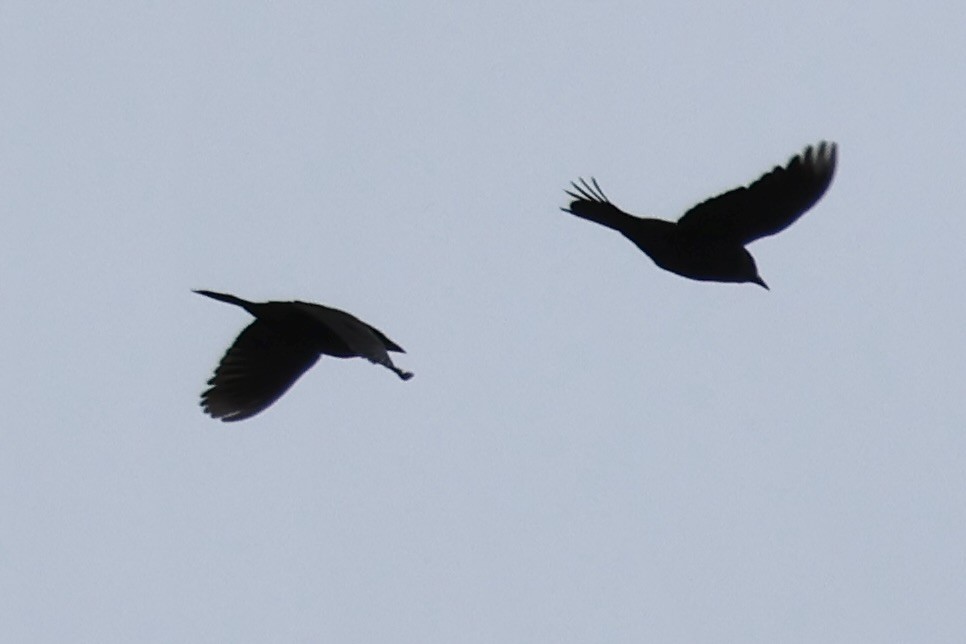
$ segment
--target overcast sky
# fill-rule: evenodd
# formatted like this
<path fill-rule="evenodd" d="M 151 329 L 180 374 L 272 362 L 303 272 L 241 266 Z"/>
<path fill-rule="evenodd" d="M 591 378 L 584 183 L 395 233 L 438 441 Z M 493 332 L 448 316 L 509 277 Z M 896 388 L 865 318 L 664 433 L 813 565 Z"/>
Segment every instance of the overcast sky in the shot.
<path fill-rule="evenodd" d="M 965 3 L 950 2 L 280 2 L 6 2 L 0 9 L 0 403 L 0 640 L 11 642 L 958 642 L 966 631 L 966 310 Z M 593 174 L 613 201 L 631 212 L 675 219 L 695 202 L 744 184 L 823 138 L 839 143 L 838 173 L 826 197 L 789 230 L 751 245 L 769 292 L 756 286 L 693 282 L 661 270 L 618 234 L 561 212 L 569 180 Z M 275 405 L 249 421 L 225 425 L 203 415 L 197 398 L 225 349 L 251 318 L 244 311 L 190 293 L 200 287 L 256 300 L 303 299 L 351 311 L 408 349 L 395 362 L 417 374 L 409 383 L 363 361 L 324 358 Z"/>

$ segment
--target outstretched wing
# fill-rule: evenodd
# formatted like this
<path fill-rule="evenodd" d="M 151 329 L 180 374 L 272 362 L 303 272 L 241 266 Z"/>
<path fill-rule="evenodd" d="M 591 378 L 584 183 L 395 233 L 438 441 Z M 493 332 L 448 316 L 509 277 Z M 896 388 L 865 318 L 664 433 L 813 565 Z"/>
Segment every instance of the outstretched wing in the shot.
<path fill-rule="evenodd" d="M 832 181 L 836 164 L 836 147 L 834 143 L 821 142 L 816 149 L 809 145 L 802 154 L 792 158 L 785 167 L 776 167 L 749 186 L 735 189 L 707 200 L 693 207 L 679 219 L 678 225 L 692 233 L 733 239 L 745 244 L 762 237 L 775 234 L 788 227 L 817 202 L 824 194 Z"/>
<path fill-rule="evenodd" d="M 298 378 L 318 360 L 320 354 L 312 349 L 287 342 L 266 323 L 256 320 L 242 331 L 222 359 L 208 383 L 211 387 L 202 394 L 201 404 L 205 412 L 224 421 L 236 421 L 251 417 L 267 408 L 286 392 Z"/>

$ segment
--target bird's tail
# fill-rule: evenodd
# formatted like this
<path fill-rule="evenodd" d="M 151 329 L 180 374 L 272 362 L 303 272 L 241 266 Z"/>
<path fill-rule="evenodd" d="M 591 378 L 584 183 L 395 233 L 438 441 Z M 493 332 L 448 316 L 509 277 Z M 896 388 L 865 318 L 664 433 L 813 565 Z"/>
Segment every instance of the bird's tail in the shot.
<path fill-rule="evenodd" d="M 193 292 L 209 297 L 216 300 L 236 305 L 246 309 L 247 310 L 252 304 L 252 303 L 235 296 L 229 294 L 225 294 L 204 290 L 194 290 Z"/>
<path fill-rule="evenodd" d="M 572 182 L 573 191 L 569 190 L 564 191 L 574 199 L 567 208 L 561 208 L 561 210 L 616 230 L 621 230 L 629 216 L 612 204 L 602 191 L 595 179 L 591 178 L 590 183 L 583 179 L 579 179 L 579 183 Z"/>

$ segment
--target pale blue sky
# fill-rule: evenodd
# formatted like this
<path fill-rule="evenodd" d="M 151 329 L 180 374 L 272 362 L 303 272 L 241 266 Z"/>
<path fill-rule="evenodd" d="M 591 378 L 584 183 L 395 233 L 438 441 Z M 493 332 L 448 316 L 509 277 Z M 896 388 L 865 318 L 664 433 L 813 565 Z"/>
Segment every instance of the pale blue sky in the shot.
<path fill-rule="evenodd" d="M 957 642 L 966 630 L 966 349 L 962 340 L 966 184 L 964 79 L 966 6 L 960 2 L 487 3 L 9 2 L 0 9 L 0 356 L 4 414 L 0 466 L 0 637 L 9 642 Z M 787 232 L 751 246 L 770 293 L 756 286 L 697 283 L 663 272 L 620 236 L 560 212 L 569 180 L 594 174 L 615 203 L 633 212 L 674 219 L 698 200 L 745 183 L 822 138 L 839 142 L 839 173 L 826 197 Z M 299 298 L 349 310 L 407 347 L 398 364 L 417 373 L 409 383 L 359 360 L 322 359 L 278 404 L 251 420 L 229 426 L 204 417 L 196 401 L 219 357 L 248 319 L 242 311 L 191 294 L 192 287 L 224 291 L 254 300 Z"/>

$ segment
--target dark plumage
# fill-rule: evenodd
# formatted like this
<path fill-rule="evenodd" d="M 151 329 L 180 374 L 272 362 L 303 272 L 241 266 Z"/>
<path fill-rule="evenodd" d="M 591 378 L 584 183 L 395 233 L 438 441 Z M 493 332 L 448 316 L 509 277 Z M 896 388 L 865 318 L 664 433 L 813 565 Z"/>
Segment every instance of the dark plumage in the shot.
<path fill-rule="evenodd" d="M 754 259 L 744 246 L 754 240 L 780 232 L 793 223 L 822 197 L 832 180 L 836 163 L 836 147 L 834 143 L 821 142 L 816 148 L 806 147 L 803 153 L 792 158 L 785 167 L 776 167 L 749 186 L 728 191 L 692 207 L 676 222 L 633 216 L 614 206 L 604 194 L 595 180 L 572 183 L 574 191 L 566 191 L 574 200 L 564 211 L 619 231 L 652 259 L 659 267 L 691 279 L 724 282 L 752 282 L 768 288 L 758 273 Z"/>
<path fill-rule="evenodd" d="M 257 319 L 243 330 L 225 354 L 208 383 L 211 387 L 201 395 L 201 404 L 205 412 L 224 421 L 236 421 L 251 417 L 270 406 L 306 371 L 324 354 L 340 358 L 361 357 L 390 369 L 405 381 L 414 374 L 397 368 L 388 355 L 388 351 L 405 352 L 381 332 L 348 313 L 333 308 L 298 301 L 253 303 L 231 295 L 199 290 L 193 292 L 242 307 Z"/>

